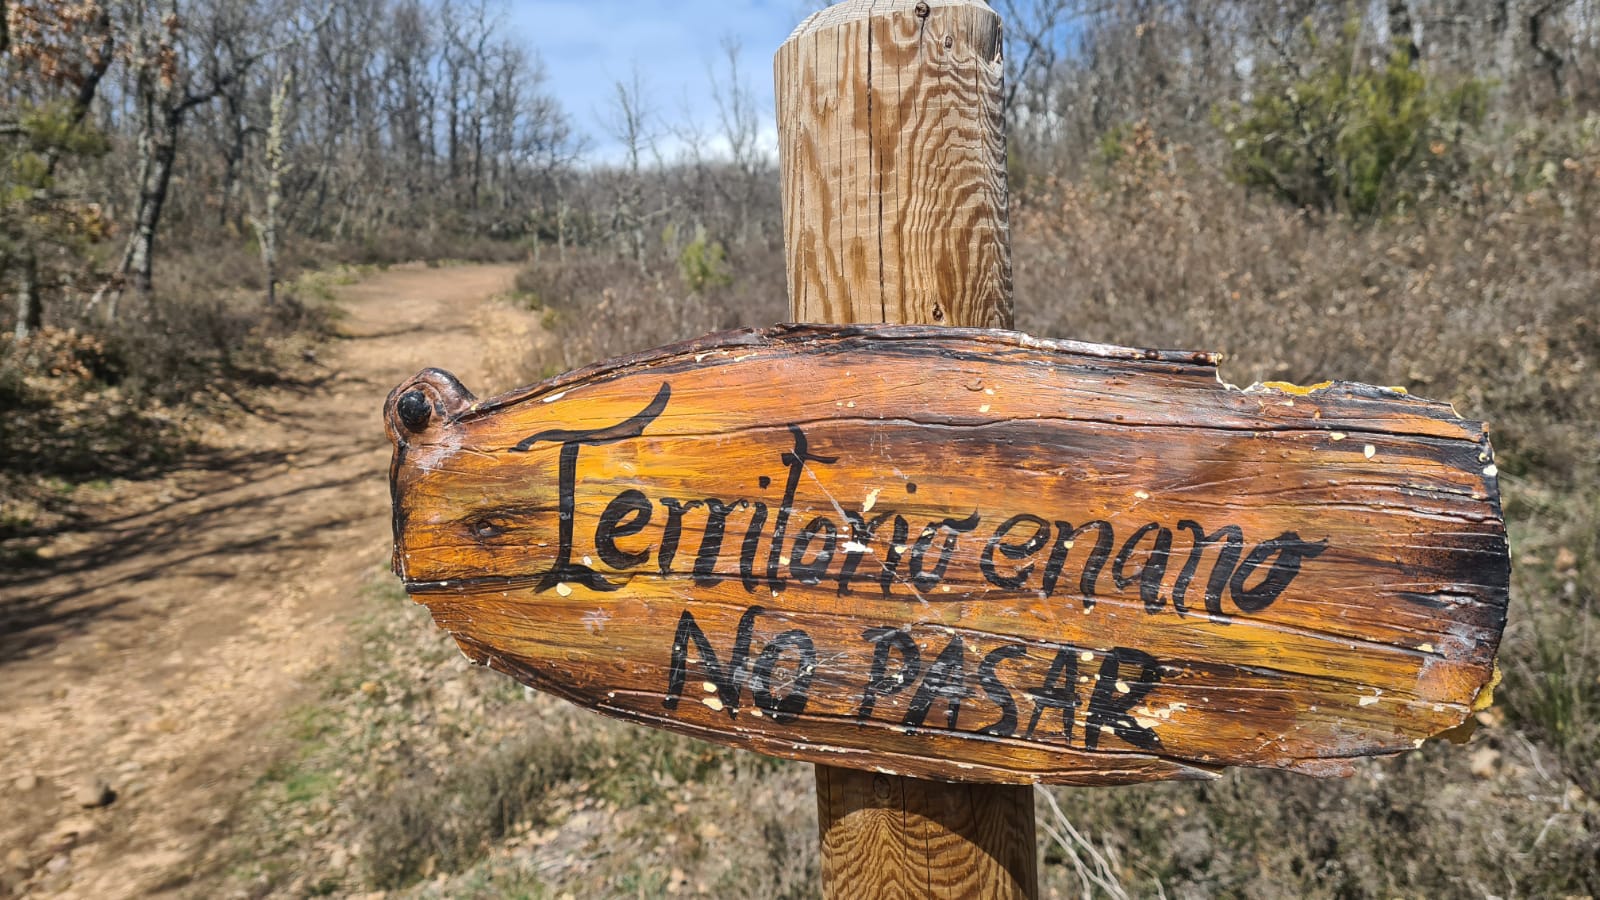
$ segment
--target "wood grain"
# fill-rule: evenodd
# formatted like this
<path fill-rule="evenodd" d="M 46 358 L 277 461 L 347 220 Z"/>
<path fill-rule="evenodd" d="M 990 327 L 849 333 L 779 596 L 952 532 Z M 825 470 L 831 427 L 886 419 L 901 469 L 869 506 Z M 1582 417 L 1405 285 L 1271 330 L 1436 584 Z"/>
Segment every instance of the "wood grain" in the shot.
<path fill-rule="evenodd" d="M 1233 764 L 1337 775 L 1351 758 L 1402 752 L 1465 721 L 1489 681 L 1506 611 L 1508 559 L 1492 452 L 1484 429 L 1442 405 L 1359 385 L 1241 391 L 1219 383 L 1211 357 L 1042 341 L 1000 332 L 934 328 L 793 326 L 726 334 L 606 364 L 480 405 L 447 375 L 426 372 L 391 398 L 398 572 L 474 659 L 607 714 L 780 756 L 954 781 L 1106 783 L 1205 777 Z"/>
<path fill-rule="evenodd" d="M 775 59 L 792 321 L 1010 327 L 1013 317 L 1008 229 L 1000 21 L 985 5 L 973 1 L 926 3 L 880 1 L 842 3 L 804 22 Z M 934 886 L 955 883 L 964 890 L 939 896 L 1037 897 L 1033 793 L 1000 787 L 962 788 L 817 764 L 825 895 L 833 897 L 934 895 Z M 903 802 L 879 809 L 875 792 L 881 782 L 896 796 L 944 797 L 935 807 L 961 812 L 955 819 L 914 817 Z M 961 827 L 967 817 L 1004 826 L 976 832 Z"/>
<path fill-rule="evenodd" d="M 948 783 L 819 765 L 817 775 L 818 810 L 823 838 L 823 881 L 837 896 L 895 898 L 1033 897 L 1038 895 L 1032 812 L 1032 789 L 1024 786 Z"/>
<path fill-rule="evenodd" d="M 979 0 L 852 0 L 811 16 L 778 51 L 775 68 L 790 296 L 799 322 L 873 322 L 942 324 L 1006 328 L 1012 325 L 1000 19 Z"/>

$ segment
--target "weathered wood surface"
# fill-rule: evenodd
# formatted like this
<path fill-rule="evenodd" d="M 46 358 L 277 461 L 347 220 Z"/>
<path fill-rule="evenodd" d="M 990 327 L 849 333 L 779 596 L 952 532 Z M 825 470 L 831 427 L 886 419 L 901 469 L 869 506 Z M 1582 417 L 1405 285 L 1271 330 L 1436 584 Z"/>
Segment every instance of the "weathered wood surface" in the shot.
<path fill-rule="evenodd" d="M 1032 786 L 950 783 L 820 765 L 816 766 L 823 883 L 828 896 L 905 898 L 986 898 L 1037 897 L 1038 893 Z"/>
<path fill-rule="evenodd" d="M 850 0 L 810 16 L 776 53 L 775 69 L 789 289 L 796 321 L 920 323 L 930 314 L 934 324 L 1010 328 L 1013 322 L 1005 150 L 1002 30 L 999 16 L 980 0 Z"/>
<path fill-rule="evenodd" d="M 1000 18 L 981 0 L 847 0 L 807 19 L 774 58 L 791 321 L 842 324 L 879 323 L 1010 328 L 1013 314 L 1007 195 L 1002 44 Z M 831 897 L 984 897 L 1025 899 L 1038 897 L 1033 792 L 1001 786 L 977 788 L 818 764 L 816 773 L 824 895 Z"/>
<path fill-rule="evenodd" d="M 397 573 L 474 660 L 603 713 L 777 756 L 957 781 L 1101 784 L 1212 776 L 1223 765 L 1341 774 L 1351 758 L 1402 752 L 1465 721 L 1488 685 L 1507 607 L 1508 553 L 1486 430 L 1438 404 L 1360 385 L 1242 391 L 1219 383 L 1211 356 L 1039 341 L 1006 333 L 931 328 L 793 326 L 721 335 L 593 367 L 480 405 L 449 375 L 427 371 L 390 397 Z"/>

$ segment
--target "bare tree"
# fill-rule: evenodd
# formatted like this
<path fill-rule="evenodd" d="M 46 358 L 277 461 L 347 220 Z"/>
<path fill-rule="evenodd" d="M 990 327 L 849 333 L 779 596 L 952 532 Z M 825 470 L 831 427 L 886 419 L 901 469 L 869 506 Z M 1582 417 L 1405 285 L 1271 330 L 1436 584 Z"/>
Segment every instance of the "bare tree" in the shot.
<path fill-rule="evenodd" d="M 259 214 L 251 218 L 257 235 L 266 285 L 266 300 L 269 305 L 277 304 L 279 224 L 279 211 L 282 201 L 283 178 L 288 168 L 284 159 L 285 121 L 292 77 L 285 73 L 274 91 L 271 102 L 271 116 L 263 150 L 262 175 L 264 185 Z"/>
<path fill-rule="evenodd" d="M 715 70 L 710 73 L 711 91 L 717 110 L 722 140 L 727 149 L 734 179 L 712 178 L 712 183 L 735 209 L 738 242 L 750 241 L 755 224 L 752 212 L 763 181 L 771 176 L 770 162 L 761 147 L 762 117 L 753 93 L 743 78 L 740 62 L 742 47 L 732 36 L 721 39 L 723 74 L 720 78 Z"/>
<path fill-rule="evenodd" d="M 153 289 L 154 250 L 175 167 L 183 125 L 192 111 L 217 99 L 269 52 L 247 6 L 222 4 L 182 8 L 178 0 L 132 0 L 123 6 L 127 17 L 122 26 L 129 36 L 130 93 L 137 110 L 138 189 L 133 227 L 111 288 L 108 317 L 115 318 L 118 298 L 129 279 L 139 296 L 148 296 Z M 204 10 L 199 18 L 187 17 Z"/>
<path fill-rule="evenodd" d="M 643 200 L 644 181 L 642 173 L 645 155 L 655 153 L 656 135 L 645 107 L 646 101 L 639 71 L 636 66 L 629 80 L 615 82 L 612 107 L 606 124 L 609 131 L 621 144 L 624 150 L 624 172 L 615 191 L 614 233 L 627 241 L 628 253 L 642 272 L 646 266 Z"/>

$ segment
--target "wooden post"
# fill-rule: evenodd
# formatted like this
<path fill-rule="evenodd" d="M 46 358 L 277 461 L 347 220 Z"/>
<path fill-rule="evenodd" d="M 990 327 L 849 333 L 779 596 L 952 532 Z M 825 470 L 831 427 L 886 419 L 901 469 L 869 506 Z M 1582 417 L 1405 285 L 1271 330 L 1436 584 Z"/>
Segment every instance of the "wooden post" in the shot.
<path fill-rule="evenodd" d="M 778 50 L 775 66 L 791 310 L 797 321 L 843 324 L 886 323 L 1008 328 L 1013 326 L 1000 19 L 982 0 L 851 0 L 814 15 Z"/>
<path fill-rule="evenodd" d="M 791 314 L 796 322 L 915 324 L 1010 328 L 1014 322 L 1008 221 L 1000 18 L 981 0 L 848 0 L 813 16 L 779 49 L 775 64 Z M 955 784 L 819 765 L 816 774 L 825 896 L 837 898 L 934 897 L 1032 898 L 1038 896 L 1033 790 L 1027 786 Z"/>

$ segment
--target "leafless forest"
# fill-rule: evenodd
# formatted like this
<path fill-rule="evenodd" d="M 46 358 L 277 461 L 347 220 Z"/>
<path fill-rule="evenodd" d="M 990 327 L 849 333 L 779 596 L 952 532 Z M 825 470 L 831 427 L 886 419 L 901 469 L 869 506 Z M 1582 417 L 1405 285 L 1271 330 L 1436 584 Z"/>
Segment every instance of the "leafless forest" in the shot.
<path fill-rule="evenodd" d="M 1052 793 L 1040 805 L 1049 896 L 1600 897 L 1600 3 L 1595 0 L 996 0 L 1008 23 L 1011 206 L 1019 329 L 1049 337 L 1225 351 L 1230 382 L 1352 380 L 1402 386 L 1493 423 L 1514 554 L 1514 595 L 1498 701 L 1466 746 L 1435 745 L 1332 784 L 1252 772 L 1211 784 Z M 565 110 L 548 89 L 537 49 L 511 40 L 490 0 L 0 0 L 0 404 L 0 565 L 20 571 L 48 564 L 29 549 L 84 517 L 74 485 L 139 479 L 188 457 L 192 419 L 230 415 L 251 391 L 270 390 L 339 329 L 320 272 L 409 262 L 513 261 L 524 268 L 506 302 L 531 313 L 553 338 L 517 362 L 525 380 L 719 328 L 773 323 L 786 316 L 777 167 L 761 140 L 771 111 L 739 74 L 739 54 L 761 65 L 772 48 L 727 43 L 697 97 L 715 126 L 697 133 L 658 113 L 649 83 L 621 82 L 603 124 Z M 809 770 L 589 720 L 461 666 L 425 621 L 383 586 L 343 661 L 295 718 L 297 739 L 248 790 L 225 841 L 237 862 L 211 877 L 239 896 L 397 891 L 419 896 L 812 896 L 817 885 Z M 615 162 L 597 163 L 590 131 L 624 148 Z M 397 701 L 366 685 L 418 684 Z"/>

